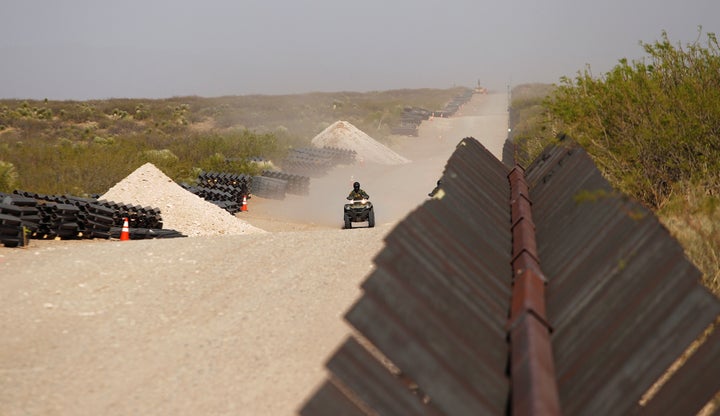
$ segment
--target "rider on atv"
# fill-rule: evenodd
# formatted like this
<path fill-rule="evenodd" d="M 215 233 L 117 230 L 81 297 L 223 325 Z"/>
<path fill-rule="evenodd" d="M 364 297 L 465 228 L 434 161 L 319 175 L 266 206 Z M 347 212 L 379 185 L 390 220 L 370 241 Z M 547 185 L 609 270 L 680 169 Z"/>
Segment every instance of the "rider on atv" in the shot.
<path fill-rule="evenodd" d="M 354 182 L 353 187 L 353 189 L 350 193 L 346 199 L 353 201 L 354 200 L 365 200 L 369 199 L 369 195 L 363 190 L 360 187 L 360 186 L 359 182 Z"/>
<path fill-rule="evenodd" d="M 360 188 L 360 184 L 354 181 L 353 188 L 347 198 L 351 202 L 344 205 L 344 215 L 343 220 L 345 229 L 352 229 L 352 222 L 368 222 L 368 227 L 371 228 L 375 226 L 375 215 L 372 203 L 368 201 L 369 196 L 365 191 Z"/>

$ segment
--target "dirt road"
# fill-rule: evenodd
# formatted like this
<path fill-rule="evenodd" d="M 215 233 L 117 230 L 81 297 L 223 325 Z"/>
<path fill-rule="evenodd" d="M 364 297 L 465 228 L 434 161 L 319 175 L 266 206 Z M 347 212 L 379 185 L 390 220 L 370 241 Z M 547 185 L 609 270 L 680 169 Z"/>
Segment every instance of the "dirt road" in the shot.
<path fill-rule="evenodd" d="M 341 168 L 312 181 L 310 195 L 278 201 L 251 198 L 248 211 L 238 216 L 269 233 L 249 235 L 137 241 L 31 241 L 29 248 L 0 250 L 0 415 L 293 415 L 325 377 L 324 362 L 352 329 L 341 318 L 360 294 L 359 285 L 372 270 L 374 256 L 383 246 L 383 239 L 401 219 L 426 199 L 460 139 L 473 135 L 500 158 L 507 131 L 506 94 L 477 95 L 452 118 L 424 122 L 417 138 L 396 138 L 393 149 L 413 162 L 396 166 L 367 165 Z M 376 227 L 341 231 L 342 205 L 353 180 L 359 180 L 376 206 Z"/>

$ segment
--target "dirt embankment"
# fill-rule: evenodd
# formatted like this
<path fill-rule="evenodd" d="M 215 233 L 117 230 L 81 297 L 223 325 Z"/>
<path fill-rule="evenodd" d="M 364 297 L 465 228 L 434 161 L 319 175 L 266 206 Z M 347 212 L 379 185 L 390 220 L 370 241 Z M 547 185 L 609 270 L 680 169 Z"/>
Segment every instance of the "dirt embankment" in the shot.
<path fill-rule="evenodd" d="M 359 165 L 339 168 L 327 176 L 312 181 L 310 195 L 278 201 L 253 197 L 248 211 L 237 216 L 266 233 L 132 241 L 34 241 L 25 249 L 0 249 L 0 407 L 2 415 L 117 415 L 140 414 L 171 415 L 293 415 L 325 377 L 324 362 L 351 330 L 341 318 L 360 293 L 359 285 L 373 269 L 373 259 L 383 246 L 383 239 L 396 223 L 425 200 L 461 138 L 473 135 L 500 158 L 507 131 L 506 94 L 475 95 L 453 118 L 422 123 L 418 138 L 397 137 L 392 150 L 412 161 L 399 165 Z M 375 204 L 377 227 L 341 231 L 342 205 L 353 180 L 359 180 Z"/>

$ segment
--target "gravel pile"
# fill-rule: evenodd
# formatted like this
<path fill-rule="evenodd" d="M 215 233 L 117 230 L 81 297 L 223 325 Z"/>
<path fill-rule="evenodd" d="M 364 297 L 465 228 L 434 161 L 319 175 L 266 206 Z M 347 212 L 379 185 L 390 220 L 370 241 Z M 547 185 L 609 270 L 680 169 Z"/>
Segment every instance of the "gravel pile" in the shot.
<path fill-rule="evenodd" d="M 120 203 L 152 207 L 160 209 L 163 222 L 163 228 L 176 230 L 190 237 L 197 236 L 230 235 L 257 233 L 264 233 L 265 231 L 255 227 L 236 217 L 225 210 L 185 190 L 151 163 L 146 163 L 111 188 L 99 198 Z"/>
<path fill-rule="evenodd" d="M 377 141 L 347 121 L 337 121 L 328 127 L 312 139 L 312 144 L 317 147 L 334 147 L 353 150 L 357 153 L 356 160 L 365 162 L 389 165 L 395 165 L 409 163 L 410 160 L 400 155 Z"/>

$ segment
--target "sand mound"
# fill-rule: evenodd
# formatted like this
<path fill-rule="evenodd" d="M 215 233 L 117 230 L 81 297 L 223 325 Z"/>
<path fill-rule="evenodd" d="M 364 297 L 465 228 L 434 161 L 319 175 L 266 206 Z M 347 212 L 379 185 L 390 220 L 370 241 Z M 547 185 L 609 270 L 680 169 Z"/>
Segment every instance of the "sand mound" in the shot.
<path fill-rule="evenodd" d="M 221 208 L 187 191 L 150 163 L 146 163 L 108 190 L 100 199 L 121 203 L 159 208 L 163 221 L 163 228 L 176 230 L 188 236 L 227 235 L 261 233 L 265 231 L 250 225 Z"/>
<path fill-rule="evenodd" d="M 329 146 L 353 150 L 357 153 L 357 158 L 361 159 L 365 162 L 392 165 L 408 163 L 411 162 L 377 141 L 348 122 L 344 121 L 338 121 L 328 127 L 312 139 L 312 144 L 317 147 Z"/>

